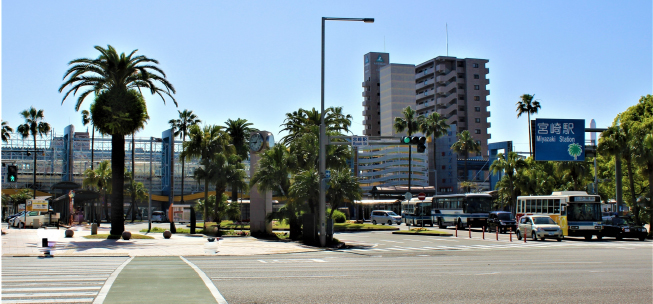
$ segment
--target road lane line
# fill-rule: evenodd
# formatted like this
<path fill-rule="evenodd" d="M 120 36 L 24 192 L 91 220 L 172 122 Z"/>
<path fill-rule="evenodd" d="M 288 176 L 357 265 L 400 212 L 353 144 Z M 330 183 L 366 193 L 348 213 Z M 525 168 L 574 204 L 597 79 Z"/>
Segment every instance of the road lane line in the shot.
<path fill-rule="evenodd" d="M 131 257 L 128 259 L 119 266 L 109 277 L 93 302 L 93 304 L 102 304 L 106 298 L 107 295 L 112 285 L 115 281 L 117 277 L 124 267 L 131 262 L 134 258 L 135 257 Z"/>
<path fill-rule="evenodd" d="M 226 300 L 224 298 L 220 293 L 209 277 L 198 267 L 194 264 L 182 256 L 179 257 L 185 262 L 192 268 L 194 269 L 196 273 L 200 276 L 211 293 L 219 304 L 228 304 Z"/>

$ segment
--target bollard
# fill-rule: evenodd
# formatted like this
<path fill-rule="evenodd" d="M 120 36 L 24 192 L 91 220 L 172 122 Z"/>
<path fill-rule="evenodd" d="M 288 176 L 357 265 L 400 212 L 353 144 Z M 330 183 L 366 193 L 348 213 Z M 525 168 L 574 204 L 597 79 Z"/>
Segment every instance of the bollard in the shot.
<path fill-rule="evenodd" d="M 91 226 L 91 235 L 97 235 L 97 225 L 96 223 L 92 223 Z"/>
<path fill-rule="evenodd" d="M 471 237 L 471 226 L 468 225 L 469 237 L 470 239 Z"/>
<path fill-rule="evenodd" d="M 48 239 L 46 238 L 42 238 L 42 247 L 49 247 L 48 244 Z"/>
<path fill-rule="evenodd" d="M 455 237 L 458 237 L 458 226 L 456 223 L 455 228 Z"/>
<path fill-rule="evenodd" d="M 485 237 L 484 238 L 485 231 L 485 227 L 482 227 L 483 231 L 482 238 L 484 241 Z"/>
<path fill-rule="evenodd" d="M 496 240 L 498 241 L 499 240 L 498 235 L 499 237 L 499 228 L 497 228 L 496 231 Z"/>
<path fill-rule="evenodd" d="M 512 231 L 510 226 L 509 230 L 510 242 L 512 242 Z"/>
<path fill-rule="evenodd" d="M 525 243 L 527 242 L 526 238 L 527 239 L 525 231 L 524 231 L 522 236 L 524 240 L 524 244 Z"/>

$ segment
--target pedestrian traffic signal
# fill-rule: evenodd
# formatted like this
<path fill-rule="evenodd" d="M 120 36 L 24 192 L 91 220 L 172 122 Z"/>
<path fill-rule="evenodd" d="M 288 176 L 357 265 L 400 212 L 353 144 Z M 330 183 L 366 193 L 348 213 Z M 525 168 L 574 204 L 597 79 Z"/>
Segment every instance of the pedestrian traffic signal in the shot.
<path fill-rule="evenodd" d="M 7 178 L 8 182 L 17 182 L 17 166 L 13 165 L 9 165 L 8 167 L 7 165 L 7 172 L 8 170 Z"/>

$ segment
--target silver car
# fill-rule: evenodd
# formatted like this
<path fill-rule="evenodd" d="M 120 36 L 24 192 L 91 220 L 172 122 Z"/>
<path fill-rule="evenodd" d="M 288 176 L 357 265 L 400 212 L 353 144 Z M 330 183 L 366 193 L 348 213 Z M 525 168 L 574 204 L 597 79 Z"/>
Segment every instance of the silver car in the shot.
<path fill-rule="evenodd" d="M 528 215 L 520 218 L 517 230 L 517 236 L 520 241 L 524 237 L 531 237 L 534 242 L 539 239 L 543 241 L 547 238 L 554 238 L 558 241 L 562 241 L 563 233 L 559 225 L 548 216 L 544 215 Z"/>

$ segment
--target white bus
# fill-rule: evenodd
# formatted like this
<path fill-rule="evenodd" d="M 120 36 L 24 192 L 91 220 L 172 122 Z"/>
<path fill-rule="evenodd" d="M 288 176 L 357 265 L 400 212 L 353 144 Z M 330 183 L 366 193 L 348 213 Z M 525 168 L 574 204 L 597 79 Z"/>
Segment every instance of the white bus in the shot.
<path fill-rule="evenodd" d="M 492 207 L 492 198 L 490 194 L 476 193 L 467 193 L 465 194 L 439 195 L 432 197 L 433 206 L 432 211 L 433 221 L 437 224 L 439 228 L 445 228 L 448 226 L 456 226 L 460 229 L 467 227 L 483 227 L 487 226 L 487 220 Z"/>
<path fill-rule="evenodd" d="M 419 200 L 418 198 L 414 198 L 409 201 L 401 201 L 401 211 L 402 221 L 408 226 L 412 225 L 417 226 L 422 226 L 429 225 L 432 227 L 434 224 L 432 214 L 432 201 L 429 197 L 424 200 Z"/>
<path fill-rule="evenodd" d="M 565 236 L 579 236 L 584 237 L 587 241 L 591 239 L 593 235 L 596 235 L 598 240 L 602 238 L 601 232 L 602 228 L 602 213 L 600 196 L 596 195 L 590 195 L 583 191 L 556 191 L 550 195 L 540 196 L 518 196 L 517 203 L 516 217 L 518 222 L 521 216 L 528 215 L 548 215 L 560 226 Z"/>

